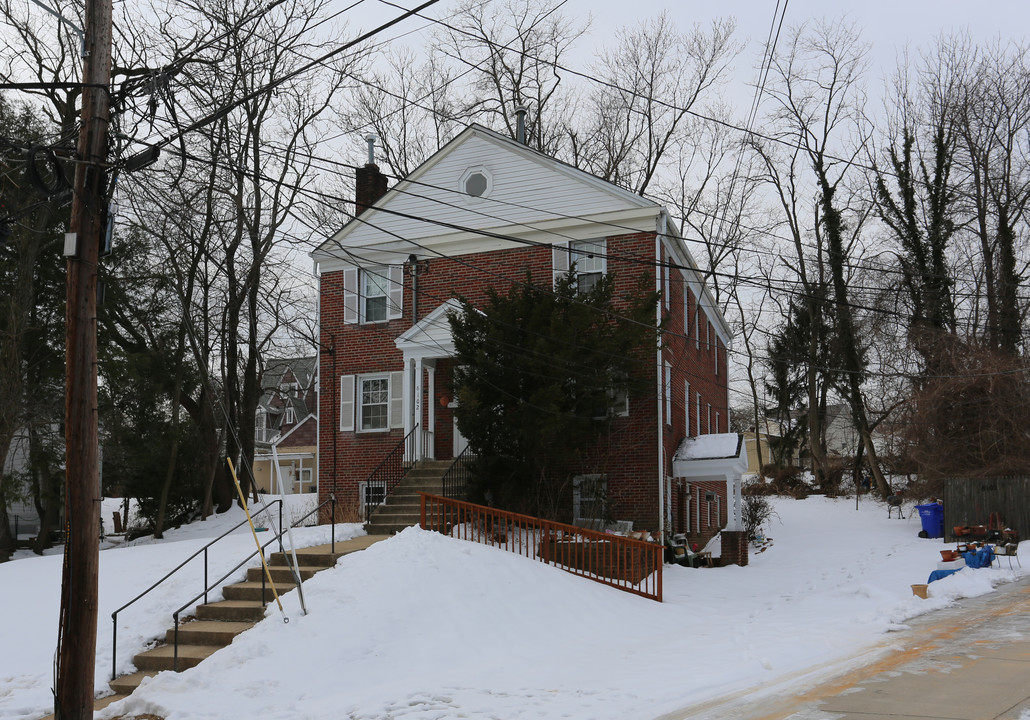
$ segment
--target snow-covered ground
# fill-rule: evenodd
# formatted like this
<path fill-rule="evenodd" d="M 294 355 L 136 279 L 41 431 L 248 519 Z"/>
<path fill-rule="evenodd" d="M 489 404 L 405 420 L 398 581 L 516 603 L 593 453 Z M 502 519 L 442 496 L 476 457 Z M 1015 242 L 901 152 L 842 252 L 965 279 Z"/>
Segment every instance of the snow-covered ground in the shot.
<path fill-rule="evenodd" d="M 99 717 L 151 712 L 171 720 L 236 717 L 289 718 L 644 718 L 791 675 L 844 666 L 910 617 L 943 607 L 956 598 L 989 593 L 995 584 L 1012 580 L 1022 570 L 969 568 L 931 585 L 928 600 L 913 597 L 910 585 L 925 582 L 948 544 L 918 538 L 919 518 L 889 519 L 882 504 L 812 497 L 804 501 L 774 499 L 777 516 L 766 529 L 772 542 L 744 568 L 665 568 L 664 604 L 638 598 L 507 553 L 413 528 L 341 561 L 304 584 L 308 615 L 302 616 L 295 594 L 284 596 L 288 625 L 272 603 L 264 621 L 198 667 L 180 674 L 161 673 L 129 698 L 99 713 Z M 61 557 L 19 559 L 0 566 L 0 587 L 5 589 L 0 624 L 0 718 L 35 719 L 49 711 L 59 600 Z M 239 510 L 168 533 L 167 541 L 106 550 L 101 554 L 100 607 L 96 675 L 97 691 L 105 689 L 112 665 L 110 612 L 243 515 Z M 171 612 L 201 589 L 201 570 L 193 567 L 163 591 L 118 616 L 118 672 L 130 671 L 132 655 L 171 625 Z M 254 544 L 248 532 L 231 536 L 225 549 L 210 560 L 212 577 Z M 298 547 L 328 541 L 328 526 L 293 531 Z M 358 526 L 337 526 L 337 539 L 361 533 Z"/>

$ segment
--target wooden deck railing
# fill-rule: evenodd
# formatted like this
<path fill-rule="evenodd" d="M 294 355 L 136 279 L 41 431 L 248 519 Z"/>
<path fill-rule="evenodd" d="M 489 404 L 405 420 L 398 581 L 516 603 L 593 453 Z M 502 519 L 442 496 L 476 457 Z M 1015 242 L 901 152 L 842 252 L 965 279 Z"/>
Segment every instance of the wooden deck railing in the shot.
<path fill-rule="evenodd" d="M 458 538 L 497 546 L 523 556 L 537 559 L 569 572 L 621 590 L 662 602 L 662 578 L 663 546 L 659 543 L 641 541 L 607 533 L 599 532 L 421 492 L 421 527 Z"/>

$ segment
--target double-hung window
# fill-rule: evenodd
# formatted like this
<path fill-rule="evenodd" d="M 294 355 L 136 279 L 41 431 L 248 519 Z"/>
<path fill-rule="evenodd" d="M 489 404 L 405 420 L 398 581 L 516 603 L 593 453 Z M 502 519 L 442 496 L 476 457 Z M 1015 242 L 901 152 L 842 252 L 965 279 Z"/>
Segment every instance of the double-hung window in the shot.
<path fill-rule="evenodd" d="M 373 376 L 359 378 L 359 408 L 358 412 L 359 426 L 360 431 L 389 430 L 389 409 L 390 399 L 389 376 Z"/>
<path fill-rule="evenodd" d="M 570 242 L 571 259 L 575 266 L 577 285 L 578 290 L 583 293 L 588 292 L 597 284 L 604 275 L 606 270 L 606 239 L 596 241 Z"/>
<path fill-rule="evenodd" d="M 363 316 L 366 322 L 381 322 L 387 320 L 387 311 L 388 289 L 389 280 L 387 267 L 378 267 L 363 270 L 361 274 L 362 282 L 362 300 L 364 308 Z"/>
<path fill-rule="evenodd" d="M 403 372 L 377 372 L 359 375 L 341 375 L 340 380 L 340 432 L 378 432 L 403 427 Z"/>
<path fill-rule="evenodd" d="M 403 266 L 399 265 L 386 266 L 354 267 L 345 268 L 343 272 L 344 310 L 343 316 L 344 322 L 348 324 L 384 322 L 402 317 L 404 286 Z"/>
<path fill-rule="evenodd" d="M 607 488 L 607 477 L 602 474 L 586 474 L 573 477 L 573 512 L 575 520 L 593 520 L 597 530 L 603 528 L 606 512 Z"/>

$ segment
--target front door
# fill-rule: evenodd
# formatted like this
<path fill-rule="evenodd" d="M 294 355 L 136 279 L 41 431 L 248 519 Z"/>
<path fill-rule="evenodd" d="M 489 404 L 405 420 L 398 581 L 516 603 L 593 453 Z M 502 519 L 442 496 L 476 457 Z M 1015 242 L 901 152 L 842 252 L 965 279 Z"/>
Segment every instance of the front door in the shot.
<path fill-rule="evenodd" d="M 453 418 L 453 457 L 457 458 L 468 446 L 468 440 L 461 435 L 458 427 L 457 418 Z"/>

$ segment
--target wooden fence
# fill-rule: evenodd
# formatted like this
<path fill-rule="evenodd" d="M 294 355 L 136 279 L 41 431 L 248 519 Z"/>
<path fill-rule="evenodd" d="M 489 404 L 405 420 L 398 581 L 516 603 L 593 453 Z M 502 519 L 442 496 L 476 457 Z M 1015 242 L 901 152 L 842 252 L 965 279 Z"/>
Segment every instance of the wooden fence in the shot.
<path fill-rule="evenodd" d="M 458 538 L 492 545 L 526 557 L 534 558 L 569 572 L 621 590 L 662 602 L 663 544 L 647 542 L 504 511 L 489 507 L 420 492 L 421 498 L 421 527 Z"/>
<path fill-rule="evenodd" d="M 949 478 L 945 480 L 943 503 L 945 540 L 953 538 L 953 527 L 966 525 L 988 525 L 993 513 L 999 514 L 1005 526 L 1018 531 L 1022 539 L 1030 538 L 1030 476 L 970 478 Z"/>

